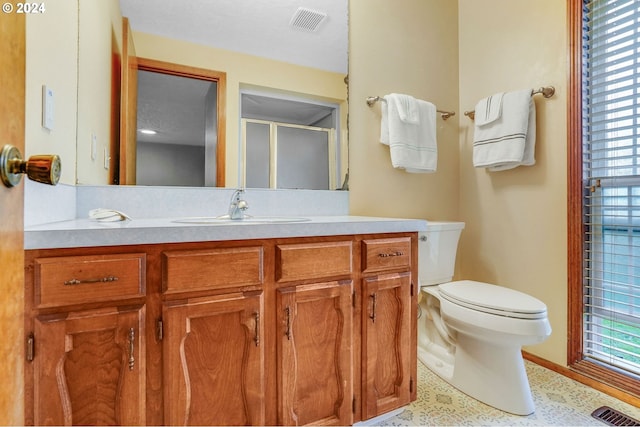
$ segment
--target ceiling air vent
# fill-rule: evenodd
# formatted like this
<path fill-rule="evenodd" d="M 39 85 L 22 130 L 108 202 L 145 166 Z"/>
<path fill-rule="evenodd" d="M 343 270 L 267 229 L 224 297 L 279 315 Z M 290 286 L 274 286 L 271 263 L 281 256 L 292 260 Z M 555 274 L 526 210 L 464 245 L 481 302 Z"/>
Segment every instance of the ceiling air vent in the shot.
<path fill-rule="evenodd" d="M 313 32 L 317 31 L 323 21 L 327 18 L 327 14 L 322 12 L 306 8 L 300 7 L 294 14 L 290 22 L 290 26 L 295 29 L 308 32 Z"/>

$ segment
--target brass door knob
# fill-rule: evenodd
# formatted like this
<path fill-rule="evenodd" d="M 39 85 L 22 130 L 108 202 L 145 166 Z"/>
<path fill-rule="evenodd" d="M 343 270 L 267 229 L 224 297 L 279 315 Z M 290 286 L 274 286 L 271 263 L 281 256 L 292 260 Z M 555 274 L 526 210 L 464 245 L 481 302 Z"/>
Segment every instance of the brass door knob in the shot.
<path fill-rule="evenodd" d="M 58 155 L 35 155 L 24 161 L 20 152 L 17 148 L 7 143 L 2 149 L 0 153 L 0 178 L 6 187 L 11 187 L 16 186 L 21 180 L 22 174 L 26 174 L 28 178 L 34 181 L 51 185 L 55 185 L 59 182 L 61 171 L 61 162 Z"/>

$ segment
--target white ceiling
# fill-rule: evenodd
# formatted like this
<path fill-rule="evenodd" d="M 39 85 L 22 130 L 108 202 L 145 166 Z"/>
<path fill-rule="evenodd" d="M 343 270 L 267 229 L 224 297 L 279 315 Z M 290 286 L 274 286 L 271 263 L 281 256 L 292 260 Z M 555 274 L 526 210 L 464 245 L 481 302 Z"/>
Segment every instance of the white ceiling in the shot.
<path fill-rule="evenodd" d="M 205 98 L 211 86 L 215 86 L 215 82 L 146 71 L 138 71 L 137 123 L 138 129 L 154 130 L 158 134 L 148 135 L 138 132 L 138 142 L 166 143 L 182 145 L 204 146 L 205 132 L 206 102 Z"/>
<path fill-rule="evenodd" d="M 348 0 L 120 0 L 122 15 L 129 18 L 133 30 L 249 54 L 320 69 L 347 74 L 348 12 Z M 307 32 L 292 28 L 289 24 L 299 6 L 328 14 L 316 32 Z"/>

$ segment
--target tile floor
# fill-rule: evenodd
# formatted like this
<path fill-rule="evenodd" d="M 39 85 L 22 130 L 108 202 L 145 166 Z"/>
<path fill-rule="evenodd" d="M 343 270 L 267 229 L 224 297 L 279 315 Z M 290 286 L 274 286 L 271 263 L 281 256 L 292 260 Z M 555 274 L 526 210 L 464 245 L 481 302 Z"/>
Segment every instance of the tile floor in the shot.
<path fill-rule="evenodd" d="M 474 426 L 478 425 L 489 426 L 499 425 L 520 426 L 604 426 L 607 425 L 590 416 L 595 409 L 605 405 L 620 411 L 640 421 L 640 409 L 620 401 L 598 391 L 529 361 L 525 361 L 527 371 L 536 407 L 535 413 L 528 416 L 517 416 L 500 411 L 477 401 L 458 391 L 418 362 L 418 399 L 394 417 L 382 421 L 374 425 L 397 426 Z"/>

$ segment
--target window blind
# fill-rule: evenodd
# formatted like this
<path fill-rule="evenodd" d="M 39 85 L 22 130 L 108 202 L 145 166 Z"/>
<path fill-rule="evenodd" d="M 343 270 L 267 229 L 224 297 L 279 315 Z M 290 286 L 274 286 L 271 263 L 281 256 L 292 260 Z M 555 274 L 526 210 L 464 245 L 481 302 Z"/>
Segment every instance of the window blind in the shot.
<path fill-rule="evenodd" d="M 585 253 L 584 258 L 583 350 L 584 357 L 640 375 L 640 2 L 636 0 L 584 0 L 583 45 L 583 152 Z"/>

